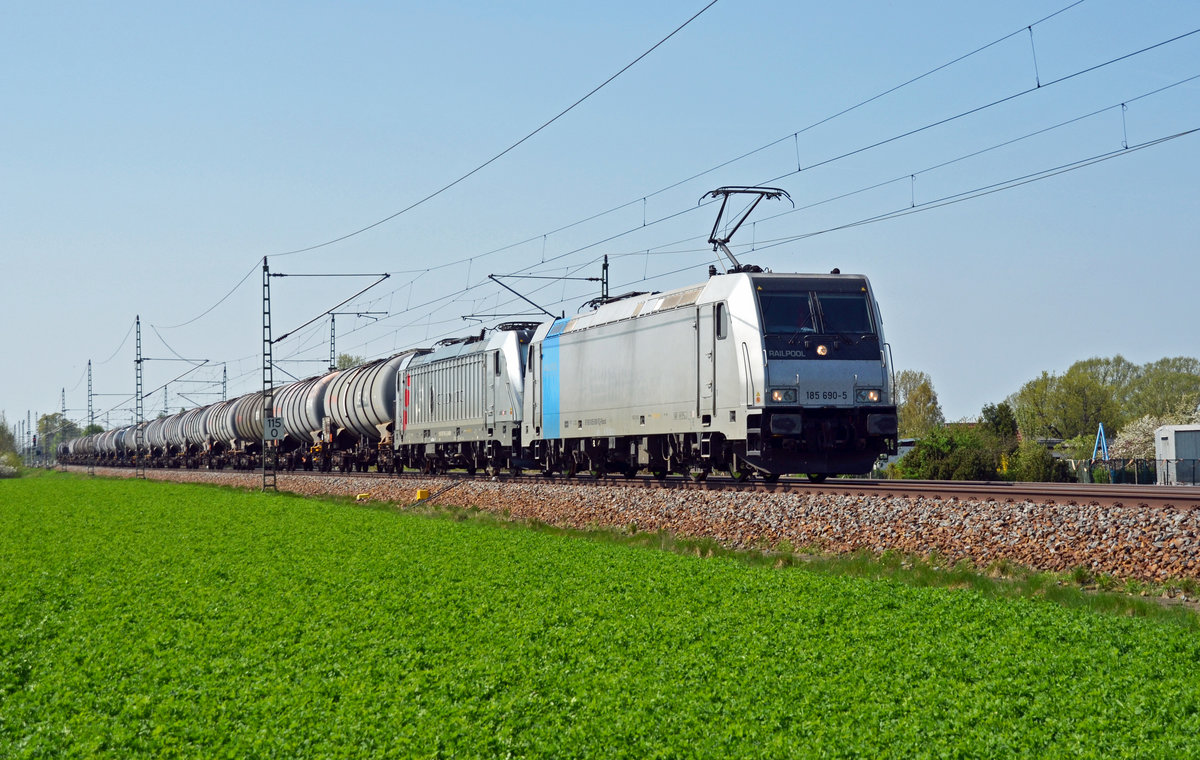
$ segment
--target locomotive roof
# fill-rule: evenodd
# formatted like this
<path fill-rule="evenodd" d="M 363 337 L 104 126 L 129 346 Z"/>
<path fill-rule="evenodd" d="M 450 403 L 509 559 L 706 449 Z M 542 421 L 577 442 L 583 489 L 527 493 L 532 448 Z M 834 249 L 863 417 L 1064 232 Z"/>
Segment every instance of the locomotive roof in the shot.
<path fill-rule="evenodd" d="M 527 343 L 532 330 L 525 328 L 515 330 L 497 330 L 487 332 L 482 339 L 457 341 L 435 346 L 433 349 L 413 358 L 411 365 L 420 365 L 458 356 L 465 356 L 481 352 L 501 349 L 509 340 L 515 340 L 522 344 Z"/>
<path fill-rule="evenodd" d="M 601 305 L 590 311 L 544 324 L 539 328 L 536 338 L 544 337 L 548 334 L 564 333 L 633 318 L 652 313 L 690 306 L 699 303 L 712 303 L 727 299 L 735 290 L 752 286 L 765 286 L 770 289 L 785 287 L 801 290 L 826 290 L 859 292 L 870 288 L 866 276 L 858 274 L 768 273 L 738 273 L 714 276 L 703 283 L 660 293 L 646 294 L 637 298 L 629 298 Z"/>

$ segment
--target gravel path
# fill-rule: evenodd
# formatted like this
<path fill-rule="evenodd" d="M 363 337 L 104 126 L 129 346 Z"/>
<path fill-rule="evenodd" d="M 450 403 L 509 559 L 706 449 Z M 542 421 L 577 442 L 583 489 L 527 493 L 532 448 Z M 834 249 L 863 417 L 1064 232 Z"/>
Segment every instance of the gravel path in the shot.
<path fill-rule="evenodd" d="M 563 483 L 467 480 L 436 499 L 437 503 L 476 508 L 565 527 L 635 527 L 640 531 L 665 530 L 681 536 L 710 537 L 731 548 L 769 548 L 787 540 L 795 549 L 809 547 L 832 552 L 895 550 L 922 555 L 935 551 L 952 564 L 966 558 L 982 568 L 999 559 L 1040 570 L 1068 571 L 1081 566 L 1120 578 L 1160 581 L 1173 578 L 1200 578 L 1200 510 L 1052 505 L 891 497 L 609 488 Z M 414 502 L 416 489 L 423 488 L 435 494 L 447 481 L 392 480 L 347 476 L 316 478 L 279 473 L 278 489 L 302 494 L 369 495 L 369 501 L 403 504 Z M 258 490 L 262 484 L 260 473 L 147 470 L 147 478 L 212 483 Z M 96 468 L 99 475 L 130 477 L 131 470 Z"/>

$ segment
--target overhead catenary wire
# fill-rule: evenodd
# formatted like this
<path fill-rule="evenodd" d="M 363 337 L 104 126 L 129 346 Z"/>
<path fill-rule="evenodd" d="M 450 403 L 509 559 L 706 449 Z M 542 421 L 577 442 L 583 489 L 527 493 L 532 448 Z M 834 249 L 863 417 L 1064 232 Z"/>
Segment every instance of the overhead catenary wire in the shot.
<path fill-rule="evenodd" d="M 713 6 L 719 0 L 712 0 L 690 18 L 603 82 L 562 111 L 502 151 L 463 175 L 406 207 L 386 217 L 352 232 L 321 243 L 298 249 L 275 254 L 275 257 L 289 256 L 316 250 L 349 239 L 388 222 L 420 206 L 454 187 L 495 162 L 535 136 L 574 109 L 631 68 L 673 37 Z"/>
<path fill-rule="evenodd" d="M 919 204 L 914 207 L 906 207 L 863 219 L 811 232 L 760 242 L 758 248 L 765 249 L 832 232 L 901 217 L 950 205 L 1036 182 L 1156 146 L 1184 137 L 1200 133 L 1200 126 L 1187 130 L 1107 152 L 1062 165 L 946 196 Z"/>
<path fill-rule="evenodd" d="M 625 208 L 640 202 L 644 204 L 646 199 L 658 195 L 749 157 L 780 143 L 856 110 L 902 89 L 991 48 L 1034 27 L 1044 23 L 1086 2 L 1086 0 L 1077 0 L 1058 10 L 961 55 L 867 98 L 861 100 L 850 106 L 809 124 L 801 129 L 733 158 L 720 163 L 703 171 L 635 199 L 568 224 L 559 226 L 554 229 L 518 242 L 460 259 L 420 270 L 401 270 L 392 274 L 403 274 L 436 271 L 470 262 L 476 259 L 500 253 L 550 235 L 554 235 Z M 861 148 L 854 152 L 803 168 L 809 170 L 816 167 L 884 144 L 963 116 L 969 114 L 965 113 L 956 115 L 945 121 L 925 126 L 911 133 L 896 136 L 872 145 Z M 415 207 L 415 204 L 387 218 L 355 232 L 321 244 L 276 255 L 281 256 L 304 252 L 335 243 L 383 223 Z M 163 329 L 171 329 L 189 324 L 210 313 L 242 285 L 257 268 L 257 266 L 251 269 L 234 288 L 215 304 L 201 314 L 186 322 L 171 326 Z M 643 219 L 643 228 L 675 218 L 696 209 L 690 208 L 679 212 L 665 215 L 648 222 Z M 714 4 L 710 3 L 655 46 L 661 45 Z M 588 246 L 576 250 L 575 252 L 606 243 L 628 234 L 629 231 L 599 240 Z M 605 85 L 650 53 L 653 47 L 604 83 Z M 467 175 L 426 198 L 431 198 L 465 178 Z M 574 104 L 577 105 L 597 91 L 599 87 Z M 537 130 L 543 129 L 553 121 L 552 119 Z M 1132 53 L 1115 60 L 1121 60 L 1137 53 Z M 1099 67 L 1093 67 L 1083 72 L 1077 72 L 1074 76 Z M 1166 44 L 1175 40 L 1168 40 L 1158 45 Z M 987 108 L 997 104 L 993 103 L 982 107 Z M 556 119 L 566 114 L 564 110 Z M 1056 81 L 1063 81 L 1071 77 L 1066 77 Z M 525 138 L 532 137 L 535 132 Z M 1024 93 L 1018 93 L 1011 98 Z"/>
<path fill-rule="evenodd" d="M 1052 177 L 1146 148 L 1165 143 L 1183 136 L 1192 135 L 1198 130 L 1194 129 L 1069 163 L 936 199 L 828 228 L 782 238 L 758 241 L 757 247 L 763 250 L 815 236 L 872 223 L 882 222 L 910 214 L 922 212 L 980 197 Z M 427 318 L 431 312 L 426 311 L 426 307 L 442 302 L 449 304 L 456 303 L 463 295 L 483 285 L 485 280 L 441 297 L 435 298 L 384 318 L 389 319 L 414 311 L 419 311 L 419 319 L 397 327 L 401 329 L 413 326 L 421 318 Z M 1058 124 L 971 154 L 975 155 L 1079 120 L 1112 109 L 1113 105 Z M 690 264 L 667 273 L 657 273 L 653 277 L 631 280 L 626 285 L 649 281 L 695 269 L 696 264 Z M 1134 101 L 1200 77 L 1196 75 L 1128 100 Z M 568 269 L 568 273 L 576 272 L 587 266 L 595 264 L 598 257 L 588 262 Z M 430 324 L 461 324 L 455 319 L 444 319 Z M 532 289 L 533 294 L 546 288 L 548 284 Z M 439 338 L 451 335 L 451 331 L 435 336 Z M 354 328 L 346 334 L 352 334 L 363 328 Z M 961 157 L 940 165 L 944 165 L 966 158 Z M 567 298 L 552 303 L 560 306 Z M 559 256 L 577 253 L 580 248 Z M 513 303 L 515 299 L 509 299 L 506 303 Z M 938 168 L 934 166 L 921 171 Z M 624 255 L 637 255 L 633 252 Z"/>
<path fill-rule="evenodd" d="M 791 133 L 694 174 L 639 197 L 531 237 L 474 255 L 469 258 L 479 258 L 496 254 L 560 233 L 630 207 L 676 188 L 769 149 L 783 142 L 857 110 L 987 50 L 1084 3 L 1087 0 L 1076 1 L 1050 14 L 898 84 L 857 102 L 852 105 L 809 124 Z M 441 265 L 433 269 L 439 269 L 457 265 L 469 260 L 464 258 Z M 646 221 L 643 215 L 643 227 L 654 224 Z"/>
<path fill-rule="evenodd" d="M 571 250 L 551 258 L 549 262 L 539 262 L 538 266 L 543 263 L 547 263 L 554 262 L 556 259 L 561 260 L 564 258 L 569 258 L 571 255 L 580 253 L 596 246 L 604 244 L 609 242 L 622 236 L 623 232 L 622 234 L 612 235 L 607 237 L 602 240 L 585 246 L 577 247 Z M 471 286 L 449 294 L 441 298 L 426 302 L 426 305 L 432 304 L 443 303 L 453 303 L 457 302 L 457 299 L 463 295 L 470 292 L 474 288 L 478 287 L 478 284 Z M 454 265 L 459 262 L 450 262 L 450 263 L 429 268 L 419 271 L 426 272 L 432 271 L 446 267 Z M 693 208 L 689 208 L 674 214 L 663 217 L 661 219 L 669 219 L 679 215 L 693 211 L 697 210 Z M 1055 14 L 1051 14 L 1049 18 L 1058 13 L 1061 13 L 1080 4 L 1084 0 L 1080 0 L 1080 2 L 1074 3 L 1059 11 Z M 477 254 L 466 258 L 466 259 L 461 260 L 465 262 L 468 262 L 487 254 Z M 1160 45 L 1188 36 L 1196 32 L 1191 32 L 1186 35 L 1181 35 L 1180 37 L 1174 38 L 1163 43 L 1160 43 Z M 519 268 L 517 271 L 529 271 L 527 270 L 535 269 L 537 265 Z M 1044 89 L 1049 85 L 1039 83 L 1040 87 L 1031 88 L 1031 90 Z M 1082 73 L 1092 70 L 1097 67 L 1092 67 L 1092 69 L 1088 69 L 1081 72 L 1077 72 L 1070 76 L 1077 76 Z M 205 314 L 209 313 L 213 309 L 220 305 L 221 302 L 219 302 L 205 312 Z M 630 203 L 641 201 L 644 202 L 644 198 L 649 196 L 643 195 L 638 198 L 638 201 L 634 201 Z M 1137 53 L 1132 53 L 1115 60 L 1123 60 L 1131 55 L 1135 55 Z M 508 246 L 502 249 L 496 249 L 497 251 L 501 250 L 505 250 L 520 244 L 512 244 L 512 246 Z M 1021 29 L 1013 33 L 1014 34 L 1020 33 L 1025 31 L 1027 27 L 1022 27 Z M 870 146 L 867 146 L 859 150 L 866 150 L 872 147 L 876 147 L 878 144 Z M 787 139 L 787 137 L 791 137 L 799 133 L 797 132 L 780 139 Z M 221 300 L 223 301 L 234 291 L 230 291 L 230 294 L 225 294 L 227 295 Z M 243 280 L 247 279 L 249 275 L 253 273 L 252 269 Z M 410 294 L 411 292 L 411 282 L 404 287 L 410 287 Z M 557 229 L 562 230 L 569 228 L 569 227 L 561 227 Z M 900 135 L 891 139 L 897 139 L 905 135 Z M 594 218 L 600 215 L 594 215 L 589 218 Z M 650 224 L 654 224 L 654 220 L 650 220 Z M 1146 48 L 1143 50 L 1148 50 L 1153 48 Z M 861 221 L 858 223 L 866 223 L 865 221 Z M 235 289 L 241 285 L 239 282 L 239 286 L 235 286 Z M 980 48 L 980 50 L 984 49 L 988 46 L 983 47 L 985 48 Z M 882 93 L 879 97 L 887 93 Z M 399 291 L 393 291 L 393 294 L 397 292 Z M 357 328 L 352 332 L 359 330 Z M 701 175 L 693 175 L 696 176 L 703 176 Z M 1099 64 L 1102 65 L 1108 65 L 1106 64 Z M 1036 24 L 1041 22 L 1035 22 Z M 1157 47 L 1156 45 L 1151 47 Z M 864 102 L 870 102 L 869 100 Z M 738 159 L 734 159 L 735 162 Z M 630 205 L 629 203 L 624 205 Z M 543 238 L 544 236 L 538 236 Z M 647 255 L 650 253 L 647 251 Z M 417 271 L 416 269 L 411 271 Z M 452 299 L 447 301 L 446 299 Z M 1064 81 L 1062 80 L 1056 80 L 1059 81 Z M 1007 37 L 1001 39 L 1006 39 Z M 810 166 L 809 168 L 814 168 Z M 1065 79 L 1070 77 L 1066 77 Z M 936 71 L 937 69 L 933 70 Z"/>
<path fill-rule="evenodd" d="M 955 114 L 813 163 L 796 170 L 765 180 L 760 184 L 772 184 L 790 176 L 834 163 L 982 112 L 1027 95 L 1044 90 L 1086 74 L 1179 41 L 1200 33 L 1199 28 L 1081 69 L 1035 87 L 1030 87 Z M 527 271 L 535 266 L 556 261 L 563 258 L 610 242 L 695 211 L 700 207 L 690 206 L 675 212 L 669 213 L 549 258 L 543 257 L 538 264 L 520 268 L 517 272 Z M 514 244 L 462 259 L 422 270 L 426 272 L 449 267 L 516 247 L 536 240 L 544 236 L 536 236 Z M 1023 28 L 1002 39 L 1024 32 Z M 621 207 L 627 207 L 639 201 L 632 201 Z M 1079 4 L 1075 3 L 1064 11 Z M 787 138 L 780 138 L 775 144 Z M 751 154 L 745 154 L 734 161 Z"/>

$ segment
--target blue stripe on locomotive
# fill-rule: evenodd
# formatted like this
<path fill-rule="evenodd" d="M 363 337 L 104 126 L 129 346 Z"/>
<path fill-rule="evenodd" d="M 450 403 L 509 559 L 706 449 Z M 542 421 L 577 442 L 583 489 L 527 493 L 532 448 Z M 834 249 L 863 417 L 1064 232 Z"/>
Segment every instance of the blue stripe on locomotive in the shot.
<path fill-rule="evenodd" d="M 568 324 L 567 320 L 556 320 L 548 332 L 542 343 L 541 352 L 543 435 L 545 439 L 561 439 L 560 388 L 560 371 L 559 336 Z"/>

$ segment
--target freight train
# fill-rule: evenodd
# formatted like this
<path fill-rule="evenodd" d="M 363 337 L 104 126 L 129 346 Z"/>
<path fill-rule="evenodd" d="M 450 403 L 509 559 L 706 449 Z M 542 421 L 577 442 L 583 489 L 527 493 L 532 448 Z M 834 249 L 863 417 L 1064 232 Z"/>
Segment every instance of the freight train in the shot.
<path fill-rule="evenodd" d="M 284 437 L 274 447 L 280 469 L 467 471 L 618 474 L 728 472 L 738 478 L 796 473 L 819 479 L 829 475 L 868 472 L 878 457 L 896 452 L 897 414 L 879 309 L 867 276 L 847 274 L 785 274 L 737 270 L 682 289 L 606 299 L 569 318 L 502 324 L 491 330 L 275 388 L 273 413 L 283 419 Z M 263 393 L 259 392 L 143 423 L 140 439 L 133 425 L 73 440 L 58 451 L 62 462 L 144 466 L 251 469 L 263 465 Z"/>
<path fill-rule="evenodd" d="M 63 463 L 254 469 L 271 460 L 281 469 L 399 472 L 407 468 L 433 474 L 451 469 L 605 475 L 730 473 L 736 479 L 806 473 L 811 479 L 868 472 L 879 458 L 897 452 L 897 419 L 890 360 L 878 306 L 868 279 L 861 274 L 776 274 L 738 262 L 726 244 L 760 200 L 788 196 L 780 189 L 728 187 L 707 194 L 723 201 L 709 241 L 734 264 L 724 275 L 711 266 L 706 282 L 666 292 L 634 293 L 589 302 L 577 315 L 540 322 L 509 322 L 475 335 L 443 340 L 431 348 L 412 349 L 384 359 L 288 384 L 272 391 L 272 416 L 283 418 L 283 438 L 264 442 L 264 392 L 69 441 L 57 453 Z M 728 199 L 736 193 L 758 196 L 722 238 L 716 234 Z"/>

